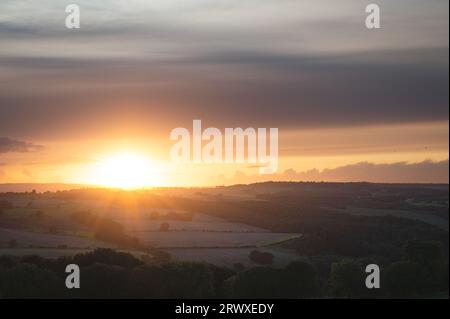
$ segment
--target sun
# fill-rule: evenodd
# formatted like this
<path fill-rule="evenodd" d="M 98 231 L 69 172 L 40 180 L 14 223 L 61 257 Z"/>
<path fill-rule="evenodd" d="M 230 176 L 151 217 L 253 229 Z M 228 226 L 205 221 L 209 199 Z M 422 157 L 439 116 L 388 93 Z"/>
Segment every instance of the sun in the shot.
<path fill-rule="evenodd" d="M 156 186 L 160 181 L 160 173 L 156 164 L 146 157 L 144 156 L 129 152 L 122 152 L 99 160 L 95 165 L 91 180 L 92 184 L 109 187 L 127 189 L 135 189 L 147 186 Z"/>

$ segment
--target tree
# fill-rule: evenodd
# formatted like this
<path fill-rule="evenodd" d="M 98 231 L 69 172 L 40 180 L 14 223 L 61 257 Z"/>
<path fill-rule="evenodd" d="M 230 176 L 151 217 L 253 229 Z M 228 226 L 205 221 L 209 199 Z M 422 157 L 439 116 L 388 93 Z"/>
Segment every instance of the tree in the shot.
<path fill-rule="evenodd" d="M 283 292 L 280 285 L 281 279 L 281 271 L 279 270 L 267 267 L 259 267 L 255 268 L 252 268 L 238 274 L 232 281 L 231 285 L 232 285 L 231 289 L 232 298 L 253 298 L 257 299 L 272 298 L 283 298 Z"/>
<path fill-rule="evenodd" d="M 124 226 L 112 220 L 108 219 L 104 219 L 100 221 L 95 225 L 95 232 L 94 236 L 98 239 L 108 242 L 121 243 L 125 235 L 125 230 Z"/>
<path fill-rule="evenodd" d="M 320 292 L 320 288 L 317 271 L 312 265 L 306 262 L 302 261 L 294 261 L 287 266 L 281 273 L 282 283 L 282 288 L 288 298 L 306 298 L 317 297 Z"/>
<path fill-rule="evenodd" d="M 208 298 L 212 298 L 215 292 L 213 282 L 214 284 L 213 272 L 210 265 L 190 262 L 179 262 L 175 263 L 170 263 L 163 266 L 164 272 L 166 276 L 165 284 L 170 288 L 168 298 L 192 298 L 197 299 Z"/>
<path fill-rule="evenodd" d="M 49 271 L 27 263 L 22 263 L 10 268 L 4 268 L 0 265 L 0 297 L 5 298 L 60 298 L 64 297 L 66 289 L 62 278 Z"/>
<path fill-rule="evenodd" d="M 265 265 L 269 265 L 273 263 L 274 258 L 273 254 L 266 252 L 262 252 L 255 250 L 254 250 L 250 252 L 249 257 L 250 260 L 258 264 Z"/>
<path fill-rule="evenodd" d="M 0 267 L 9 268 L 11 268 L 18 264 L 18 262 L 16 258 L 11 256 L 4 255 L 0 255 Z"/>
<path fill-rule="evenodd" d="M 132 255 L 128 253 L 115 251 L 115 250 L 107 248 L 98 248 L 93 251 L 82 254 L 78 254 L 74 256 L 71 263 L 74 263 L 80 266 L 88 266 L 92 265 L 96 263 L 100 263 L 108 265 L 119 266 L 126 268 L 129 268 L 141 265 L 144 263 Z"/>
<path fill-rule="evenodd" d="M 443 256 L 442 251 L 442 245 L 440 242 L 432 241 L 421 241 L 417 240 L 415 241 L 409 241 L 405 249 L 406 258 L 411 261 L 419 263 L 423 265 L 429 265 L 434 262 L 438 262 L 442 261 Z"/>
<path fill-rule="evenodd" d="M 405 298 L 417 296 L 427 291 L 429 283 L 427 271 L 423 266 L 416 262 L 408 261 L 401 261 L 390 264 L 385 271 L 384 280 L 387 290 L 392 297 L 401 298 Z"/>
<path fill-rule="evenodd" d="M 79 297 L 79 293 L 84 298 L 125 298 L 128 292 L 127 277 L 127 272 L 126 268 L 110 265 L 97 263 L 81 269 L 82 277 L 82 289 L 74 289 L 69 292 L 75 297 Z"/>
<path fill-rule="evenodd" d="M 408 242 L 405 251 L 406 258 L 410 261 L 415 262 L 423 266 L 428 274 L 428 279 L 429 289 L 432 291 L 448 290 L 448 268 L 448 264 L 444 261 L 444 257 L 442 243 L 434 241 L 421 241 L 417 240 Z"/>
<path fill-rule="evenodd" d="M 332 294 L 337 297 L 354 298 L 358 298 L 362 297 L 367 293 L 367 289 L 365 286 L 365 271 L 360 262 L 353 259 L 343 260 L 337 263 L 333 263 L 331 268 L 330 279 L 330 286 Z"/>

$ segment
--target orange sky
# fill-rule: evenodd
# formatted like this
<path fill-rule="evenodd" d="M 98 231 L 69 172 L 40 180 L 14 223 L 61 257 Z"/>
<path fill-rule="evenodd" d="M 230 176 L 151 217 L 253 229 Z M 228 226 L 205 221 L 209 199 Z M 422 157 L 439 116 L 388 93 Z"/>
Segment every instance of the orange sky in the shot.
<path fill-rule="evenodd" d="M 291 180 L 291 176 L 284 174 L 286 170 L 292 169 L 298 172 L 316 169 L 320 171 L 365 162 L 380 164 L 392 164 L 402 162 L 411 164 L 430 160 L 437 163 L 448 160 L 448 122 L 436 122 L 397 125 L 297 130 L 284 130 L 280 132 L 280 166 L 276 175 L 259 176 L 258 169 L 248 164 L 190 164 L 178 165 L 170 162 L 169 151 L 173 142 L 169 141 L 168 136 L 161 136 L 150 138 L 135 136 L 128 139 L 106 139 L 50 141 L 43 141 L 44 148 L 31 152 L 11 152 L 2 154 L 2 182 L 24 183 L 29 182 L 95 183 L 104 184 L 111 179 L 98 176 L 105 162 L 123 153 L 130 153 L 149 166 L 148 171 L 140 174 L 148 178 L 147 186 L 201 186 L 276 179 L 281 180 Z M 429 180 L 416 180 L 423 182 L 446 182 L 449 177 L 444 175 L 445 171 L 429 173 Z M 374 181 L 391 181 L 389 177 L 390 170 L 386 168 L 385 176 L 377 176 Z M 130 168 L 124 167 L 128 175 L 137 174 Z M 344 175 L 337 180 L 353 180 Z M 366 176 L 370 179 L 370 170 Z M 249 176 L 243 179 L 242 174 Z M 309 177 L 315 179 L 321 177 Z"/>

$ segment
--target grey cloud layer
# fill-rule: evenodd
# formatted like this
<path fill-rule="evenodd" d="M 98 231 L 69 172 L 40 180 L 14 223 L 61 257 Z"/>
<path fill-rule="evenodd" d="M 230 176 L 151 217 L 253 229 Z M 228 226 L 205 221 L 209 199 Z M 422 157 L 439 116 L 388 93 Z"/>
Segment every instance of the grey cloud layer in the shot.
<path fill-rule="evenodd" d="M 16 140 L 11 139 L 6 137 L 0 137 L 0 154 L 2 153 L 13 152 L 29 152 L 36 151 L 42 149 L 42 146 L 27 142 Z M 1 167 L 1 162 L 0 165 Z"/>
<path fill-rule="evenodd" d="M 156 124 L 171 121 L 182 126 L 198 116 L 214 125 L 244 125 L 290 127 L 440 120 L 448 119 L 448 1 L 381 1 L 383 29 L 370 32 L 363 27 L 365 1 L 295 1 L 291 0 L 233 1 L 130 1 L 126 2 L 111 0 L 99 2 L 78 1 L 82 8 L 82 29 L 78 32 L 67 32 L 63 26 L 64 1 L 42 1 L 2 1 L 0 5 L 0 110 L 0 135 L 14 134 L 19 131 L 31 134 L 46 132 L 53 134 L 65 126 L 67 134 L 76 129 L 88 129 L 92 118 L 102 118 L 105 124 L 110 118 L 129 112 Z"/>

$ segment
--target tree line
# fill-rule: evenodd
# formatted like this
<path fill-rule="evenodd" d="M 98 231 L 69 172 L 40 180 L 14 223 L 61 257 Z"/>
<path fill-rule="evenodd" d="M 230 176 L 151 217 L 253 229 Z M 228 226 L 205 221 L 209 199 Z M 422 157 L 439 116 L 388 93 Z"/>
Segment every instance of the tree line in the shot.
<path fill-rule="evenodd" d="M 204 263 L 182 262 L 171 262 L 163 263 L 150 260 L 143 261 L 128 253 L 103 248 L 70 257 L 61 257 L 57 259 L 48 259 L 38 256 L 13 257 L 9 256 L 0 256 L 0 298 L 325 298 L 393 298 L 432 297 L 439 293 L 448 294 L 448 260 L 444 256 L 441 245 L 435 242 L 413 241 L 405 247 L 403 259 L 385 264 L 378 257 L 350 258 L 342 259 L 331 264 L 329 273 L 325 275 L 318 271 L 316 266 L 306 260 L 295 261 L 281 269 L 266 267 L 243 268 L 239 270 L 220 267 Z M 381 289 L 367 289 L 365 285 L 365 266 L 370 263 L 379 263 L 381 268 Z M 77 264 L 81 270 L 81 289 L 68 290 L 65 286 L 65 267 L 69 264 Z"/>

